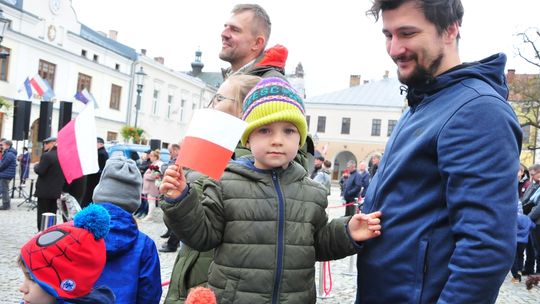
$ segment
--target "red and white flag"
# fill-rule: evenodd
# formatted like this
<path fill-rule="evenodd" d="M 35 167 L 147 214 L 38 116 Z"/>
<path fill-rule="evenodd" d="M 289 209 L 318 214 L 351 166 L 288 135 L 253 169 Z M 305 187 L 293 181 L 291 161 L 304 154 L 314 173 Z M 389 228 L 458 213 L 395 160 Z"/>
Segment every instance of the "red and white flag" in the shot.
<path fill-rule="evenodd" d="M 221 178 L 226 166 L 234 151 L 247 124 L 246 122 L 226 113 L 220 111 L 209 109 L 203 109 L 195 111 L 186 134 L 183 140 L 176 164 L 180 166 L 187 167 L 209 176 L 217 180 Z"/>
<path fill-rule="evenodd" d="M 84 175 L 95 173 L 99 171 L 98 156 L 96 142 L 96 125 L 94 113 L 94 106 L 93 102 L 89 102 L 76 118 L 72 120 L 58 132 L 57 141 L 57 152 L 60 165 L 67 182 L 69 184 L 74 180 Z"/>

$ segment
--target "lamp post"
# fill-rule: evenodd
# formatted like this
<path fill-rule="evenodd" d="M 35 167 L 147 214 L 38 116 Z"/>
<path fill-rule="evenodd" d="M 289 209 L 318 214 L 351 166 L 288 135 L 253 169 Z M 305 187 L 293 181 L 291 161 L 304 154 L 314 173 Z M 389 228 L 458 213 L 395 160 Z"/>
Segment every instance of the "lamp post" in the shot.
<path fill-rule="evenodd" d="M 9 22 L 9 20 L 3 18 L 3 11 L 0 7 L 0 46 L 1 48 L 1 43 L 3 40 L 4 34 L 6 29 L 7 29 Z M 1 50 L 0 53 L 0 60 L 9 56 L 9 53 L 3 50 Z"/>
<path fill-rule="evenodd" d="M 139 71 L 135 73 L 137 89 L 136 88 L 137 94 L 137 98 L 135 106 L 136 111 L 135 114 L 135 121 L 134 125 L 135 129 L 137 127 L 138 113 L 140 109 L 141 101 L 141 94 L 143 90 L 144 83 L 144 79 L 147 74 L 144 71 L 142 66 Z"/>

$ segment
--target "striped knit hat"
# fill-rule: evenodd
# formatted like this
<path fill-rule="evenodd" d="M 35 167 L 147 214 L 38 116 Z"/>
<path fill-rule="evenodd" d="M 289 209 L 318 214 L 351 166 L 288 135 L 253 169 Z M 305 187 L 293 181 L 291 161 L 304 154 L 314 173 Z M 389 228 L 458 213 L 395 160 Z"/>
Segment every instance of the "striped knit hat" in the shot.
<path fill-rule="evenodd" d="M 287 81 L 277 77 L 269 77 L 261 80 L 247 95 L 243 104 L 243 113 L 242 120 L 246 121 L 248 125 L 241 138 L 241 143 L 245 146 L 249 136 L 253 130 L 264 125 L 275 122 L 284 121 L 290 122 L 295 125 L 299 132 L 300 136 L 300 147 L 305 143 L 307 135 L 307 125 L 304 104 L 302 99 Z"/>

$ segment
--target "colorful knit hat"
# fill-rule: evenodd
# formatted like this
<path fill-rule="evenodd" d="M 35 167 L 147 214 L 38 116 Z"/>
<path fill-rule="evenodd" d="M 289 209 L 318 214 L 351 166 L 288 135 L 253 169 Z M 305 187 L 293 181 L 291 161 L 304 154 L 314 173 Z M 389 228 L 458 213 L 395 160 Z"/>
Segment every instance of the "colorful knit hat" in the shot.
<path fill-rule="evenodd" d="M 269 77 L 261 80 L 247 95 L 243 104 L 243 115 L 242 119 L 248 123 L 248 125 L 241 138 L 241 143 L 245 146 L 249 136 L 254 129 L 267 124 L 280 121 L 287 121 L 293 123 L 297 128 L 300 134 L 300 146 L 304 145 L 307 135 L 307 125 L 304 104 L 302 99 L 288 82 L 278 77 Z"/>
<path fill-rule="evenodd" d="M 83 297 L 91 293 L 94 285 L 100 276 L 106 263 L 106 249 L 104 238 L 109 230 L 110 216 L 104 207 L 92 204 L 78 212 L 73 221 L 50 227 L 36 235 L 21 248 L 21 257 L 31 277 L 46 292 L 58 299 L 75 299 Z"/>

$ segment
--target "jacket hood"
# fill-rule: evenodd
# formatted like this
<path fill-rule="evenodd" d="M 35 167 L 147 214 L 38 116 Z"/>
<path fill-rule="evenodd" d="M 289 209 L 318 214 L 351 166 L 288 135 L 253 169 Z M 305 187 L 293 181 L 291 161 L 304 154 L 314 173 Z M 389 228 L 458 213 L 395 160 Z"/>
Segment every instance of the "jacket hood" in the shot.
<path fill-rule="evenodd" d="M 107 256 L 113 256 L 120 255 L 130 250 L 135 244 L 138 237 L 139 231 L 135 221 L 132 215 L 121 208 L 111 203 L 100 203 L 109 213 L 111 218 L 110 225 L 110 230 L 105 240 Z"/>
<path fill-rule="evenodd" d="M 299 164 L 293 161 L 289 165 L 286 169 L 279 168 L 268 170 L 257 169 L 254 165 L 254 159 L 252 155 L 248 155 L 237 159 L 230 162 L 225 171 L 230 171 L 240 175 L 246 176 L 250 179 L 260 182 L 271 184 L 272 180 L 271 174 L 274 172 L 278 175 L 281 183 L 291 183 L 302 179 L 307 176 L 307 171 Z"/>
<path fill-rule="evenodd" d="M 112 304 L 116 303 L 115 295 L 112 290 L 105 286 L 101 286 L 96 288 L 89 294 L 83 297 L 75 299 L 71 299 L 64 301 L 59 301 L 59 303 L 74 304 Z"/>
<path fill-rule="evenodd" d="M 498 53 L 477 62 L 464 63 L 453 68 L 429 81 L 424 85 L 408 88 L 407 99 L 410 107 L 414 108 L 420 104 L 424 99 L 437 93 L 443 89 L 469 78 L 476 78 L 482 80 L 491 86 L 502 98 L 506 100 L 508 96 L 508 89 L 506 79 L 504 72 L 506 61 L 506 55 L 502 53 Z"/>

